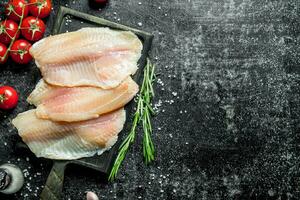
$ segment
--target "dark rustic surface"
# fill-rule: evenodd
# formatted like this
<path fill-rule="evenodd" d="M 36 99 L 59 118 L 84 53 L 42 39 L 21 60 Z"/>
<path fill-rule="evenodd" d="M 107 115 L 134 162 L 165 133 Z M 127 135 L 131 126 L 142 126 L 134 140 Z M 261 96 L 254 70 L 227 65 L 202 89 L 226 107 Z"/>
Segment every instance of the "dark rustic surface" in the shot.
<path fill-rule="evenodd" d="M 68 170 L 64 192 L 64 199 L 83 199 L 87 190 L 95 191 L 101 199 L 219 199 L 300 199 L 300 155 L 299 151 L 300 133 L 299 119 L 300 115 L 300 53 L 299 48 L 300 16 L 300 1 L 296 0 L 172 0 L 166 1 L 150 0 L 112 0 L 109 6 L 102 10 L 92 10 L 86 1 L 56 1 L 53 14 L 48 20 L 48 27 L 52 26 L 55 13 L 59 4 L 130 26 L 142 29 L 155 35 L 151 56 L 153 61 L 157 64 L 157 71 L 160 75 L 155 87 L 157 92 L 155 102 L 158 113 L 153 123 L 155 128 L 153 137 L 157 151 L 157 159 L 153 165 L 146 168 L 142 162 L 141 136 L 137 137 L 137 143 L 132 147 L 116 181 L 111 184 L 105 184 L 97 174 L 79 169 Z M 10 123 L 11 118 L 28 108 L 25 98 L 34 87 L 38 72 L 34 66 L 20 67 L 9 65 L 1 68 L 0 83 L 14 85 L 21 93 L 20 103 L 13 112 L 1 114 L 0 161 L 18 164 L 26 171 L 26 185 L 20 193 L 10 197 L 0 195 L 0 199 L 38 199 L 35 195 L 39 194 L 49 172 L 50 163 L 36 159 L 29 155 L 14 150 L 14 145 L 19 139 Z"/>

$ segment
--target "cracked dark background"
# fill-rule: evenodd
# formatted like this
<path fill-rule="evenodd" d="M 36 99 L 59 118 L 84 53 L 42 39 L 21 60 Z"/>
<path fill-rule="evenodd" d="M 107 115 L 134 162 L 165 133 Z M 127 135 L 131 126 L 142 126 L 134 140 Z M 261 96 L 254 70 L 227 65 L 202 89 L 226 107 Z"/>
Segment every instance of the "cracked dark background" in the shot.
<path fill-rule="evenodd" d="M 59 6 L 62 5 L 116 22 L 141 29 L 154 34 L 154 39 L 150 57 L 157 66 L 158 80 L 155 84 L 156 96 L 154 102 L 157 108 L 157 116 L 153 119 L 154 133 L 153 138 L 157 153 L 155 163 L 147 167 L 143 163 L 140 133 L 129 152 L 116 181 L 109 184 L 103 182 L 97 173 L 74 168 L 67 171 L 63 193 L 63 199 L 85 199 L 85 191 L 93 191 L 98 194 L 100 199 L 199 199 L 203 200 L 232 199 L 300 199 L 300 150 L 300 126 L 299 122 L 300 112 L 300 46 L 300 1 L 296 0 L 170 0 L 166 1 L 150 0 L 111 0 L 109 5 L 100 11 L 90 8 L 86 0 L 63 1 L 53 0 L 54 9 L 47 22 L 48 35 L 53 24 Z M 9 121 L 19 113 L 29 108 L 25 99 L 34 87 L 38 73 L 35 65 L 19 66 L 10 64 L 1 67 L 0 84 L 14 85 L 21 94 L 18 107 L 11 112 L 6 113 L 2 112 L 0 118 L 0 163 L 12 162 L 29 172 L 25 182 L 26 186 L 17 194 L 10 196 L 0 195 L 0 199 L 37 199 L 45 182 L 51 166 L 49 162 L 25 155 L 15 150 L 15 145 L 20 139 Z"/>

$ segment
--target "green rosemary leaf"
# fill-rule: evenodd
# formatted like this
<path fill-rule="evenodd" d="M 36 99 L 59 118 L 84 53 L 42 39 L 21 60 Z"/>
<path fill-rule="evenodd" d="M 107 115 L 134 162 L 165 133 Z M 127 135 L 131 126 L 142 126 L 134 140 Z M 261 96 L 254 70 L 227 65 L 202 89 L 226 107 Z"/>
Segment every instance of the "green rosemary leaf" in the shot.
<path fill-rule="evenodd" d="M 154 91 L 152 85 L 155 79 L 155 66 L 151 64 L 150 60 L 147 58 L 147 63 L 144 70 L 144 76 L 142 84 L 138 98 L 136 112 L 135 111 L 133 122 L 130 132 L 120 146 L 119 151 L 109 176 L 109 180 L 112 181 L 116 178 L 119 169 L 122 163 L 125 158 L 131 144 L 134 143 L 136 135 L 136 129 L 139 123 L 142 122 L 143 138 L 143 154 L 146 164 L 151 163 L 155 158 L 155 150 L 154 145 L 151 138 L 152 132 L 151 116 L 155 113 L 151 105 L 152 98 L 154 97 Z"/>

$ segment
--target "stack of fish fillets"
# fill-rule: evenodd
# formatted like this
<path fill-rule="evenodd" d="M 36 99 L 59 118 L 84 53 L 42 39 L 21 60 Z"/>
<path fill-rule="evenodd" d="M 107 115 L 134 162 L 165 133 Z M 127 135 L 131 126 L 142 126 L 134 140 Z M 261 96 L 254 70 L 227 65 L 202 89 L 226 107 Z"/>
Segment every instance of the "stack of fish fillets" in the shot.
<path fill-rule="evenodd" d="M 100 154 L 111 147 L 117 140 L 118 134 L 123 128 L 126 116 L 124 106 L 133 99 L 138 91 L 138 86 L 130 76 L 134 74 L 138 68 L 137 63 L 141 55 L 142 43 L 133 32 L 111 30 L 107 28 L 84 28 L 77 31 L 48 37 L 41 40 L 33 45 L 30 51 L 43 77 L 38 83 L 33 91 L 27 99 L 29 103 L 35 105 L 37 108 L 19 114 L 13 122 L 23 140 L 37 157 L 43 157 L 53 159 L 76 159 Z"/>

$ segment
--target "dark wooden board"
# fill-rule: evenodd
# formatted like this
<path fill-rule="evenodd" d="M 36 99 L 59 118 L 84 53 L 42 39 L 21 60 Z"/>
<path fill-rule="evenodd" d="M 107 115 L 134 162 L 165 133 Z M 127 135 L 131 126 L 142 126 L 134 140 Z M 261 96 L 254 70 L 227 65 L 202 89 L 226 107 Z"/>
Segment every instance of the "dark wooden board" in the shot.
<path fill-rule="evenodd" d="M 138 62 L 139 68 L 133 79 L 139 83 L 149 50 L 150 50 L 153 36 L 148 33 L 122 25 L 100 18 L 73 10 L 65 7 L 60 7 L 53 30 L 52 35 L 62 33 L 69 31 L 75 31 L 81 28 L 86 27 L 108 27 L 112 29 L 121 30 L 131 31 L 137 35 L 143 44 L 142 56 Z M 106 175 L 109 173 L 121 142 L 119 139 L 118 141 L 110 150 L 105 152 L 99 156 L 94 156 L 89 158 L 85 158 L 76 160 L 66 161 L 60 161 L 54 160 L 53 166 L 46 183 L 44 190 L 42 191 L 41 198 L 46 200 L 55 199 L 60 199 L 61 194 L 63 186 L 64 174 L 66 167 L 70 164 L 70 166 L 75 167 L 79 165 L 84 167 L 88 170 L 91 169 L 96 170 Z M 133 103 L 130 103 L 125 107 L 128 114 L 133 110 Z M 130 119 L 126 121 L 124 130 L 120 134 L 127 131 L 130 125 Z"/>

